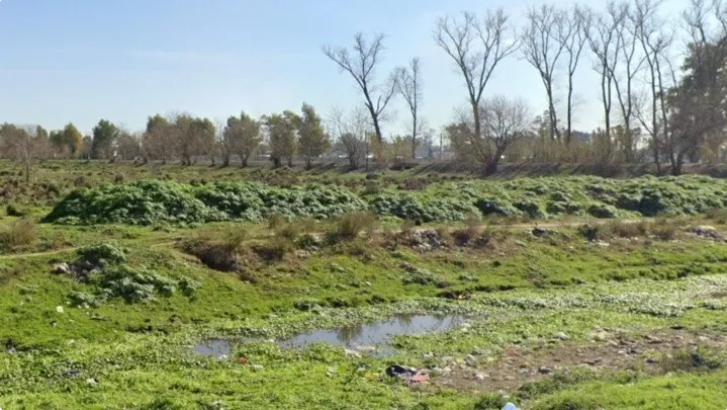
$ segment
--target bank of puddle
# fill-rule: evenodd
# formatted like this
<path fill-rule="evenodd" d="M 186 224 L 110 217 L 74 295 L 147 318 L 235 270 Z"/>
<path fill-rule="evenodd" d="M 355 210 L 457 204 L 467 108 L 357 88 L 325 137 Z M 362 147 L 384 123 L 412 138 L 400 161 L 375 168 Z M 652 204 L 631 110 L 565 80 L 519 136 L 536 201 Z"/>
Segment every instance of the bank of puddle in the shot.
<path fill-rule="evenodd" d="M 395 336 L 417 335 L 444 332 L 454 328 L 461 327 L 466 323 L 467 318 L 463 316 L 441 315 L 396 315 L 386 320 L 335 329 L 323 329 L 302 333 L 288 339 L 276 341 L 279 346 L 286 349 L 302 348 L 317 343 L 325 343 L 345 348 L 349 352 L 356 354 L 369 354 L 379 357 L 385 357 L 394 355 L 394 349 L 389 343 L 391 338 Z M 193 353 L 205 356 L 221 359 L 231 356 L 234 346 L 248 342 L 260 341 L 253 339 L 207 339 L 199 343 L 192 348 Z"/>

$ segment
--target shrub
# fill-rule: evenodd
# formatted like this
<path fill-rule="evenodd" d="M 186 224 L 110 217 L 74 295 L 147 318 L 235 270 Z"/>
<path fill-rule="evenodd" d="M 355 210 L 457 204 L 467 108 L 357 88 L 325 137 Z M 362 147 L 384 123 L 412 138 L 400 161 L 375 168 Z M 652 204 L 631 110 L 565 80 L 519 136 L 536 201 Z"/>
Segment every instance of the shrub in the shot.
<path fill-rule="evenodd" d="M 32 244 L 36 239 L 36 229 L 33 221 L 26 219 L 15 221 L 4 227 L 0 232 L 0 244 L 7 248 L 13 248 Z"/>
<path fill-rule="evenodd" d="M 291 242 L 284 238 L 280 237 L 275 237 L 262 244 L 258 244 L 253 247 L 254 252 L 262 259 L 268 263 L 279 262 L 283 260 L 287 254 L 293 250 L 293 246 Z"/>
<path fill-rule="evenodd" d="M 11 204 L 8 204 L 6 208 L 6 213 L 8 216 L 15 217 L 24 217 L 27 215 L 27 211 L 22 209 L 21 209 L 15 205 Z"/>
<path fill-rule="evenodd" d="M 364 231 L 373 231 L 377 223 L 377 219 L 376 216 L 370 213 L 354 213 L 339 217 L 331 231 L 327 235 L 329 243 L 335 243 L 339 241 L 350 241 L 354 240 Z"/>
<path fill-rule="evenodd" d="M 670 357 L 665 357 L 659 361 L 659 366 L 665 373 L 672 372 L 713 371 L 720 369 L 724 364 L 724 360 L 718 357 L 713 353 L 705 349 L 698 349 L 689 351 L 682 351 Z"/>
<path fill-rule="evenodd" d="M 126 259 L 125 251 L 115 242 L 106 242 L 101 244 L 87 247 L 78 250 L 77 252 L 81 260 L 89 263 L 94 266 L 103 267 L 110 265 L 125 263 Z"/>
<path fill-rule="evenodd" d="M 708 210 L 706 214 L 706 218 L 713 221 L 718 224 L 721 225 L 727 224 L 727 209 L 723 208 L 713 208 Z"/>
<path fill-rule="evenodd" d="M 616 209 L 609 205 L 601 204 L 594 204 L 588 208 L 588 214 L 594 217 L 603 219 L 616 218 Z"/>

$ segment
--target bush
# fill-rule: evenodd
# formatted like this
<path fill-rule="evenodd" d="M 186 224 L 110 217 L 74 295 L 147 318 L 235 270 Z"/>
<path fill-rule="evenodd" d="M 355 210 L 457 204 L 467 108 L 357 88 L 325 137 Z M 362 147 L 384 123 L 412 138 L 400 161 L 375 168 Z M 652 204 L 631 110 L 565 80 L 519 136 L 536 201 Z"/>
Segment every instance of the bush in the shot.
<path fill-rule="evenodd" d="M 6 248 L 15 248 L 32 244 L 37 239 L 35 224 L 33 221 L 26 219 L 15 221 L 4 227 L 0 232 L 0 244 Z"/>
<path fill-rule="evenodd" d="M 269 240 L 263 244 L 258 244 L 253 247 L 254 252 L 262 259 L 268 263 L 281 262 L 289 252 L 293 251 L 293 244 L 285 238 L 277 237 Z"/>
<path fill-rule="evenodd" d="M 104 267 L 110 265 L 125 263 L 126 259 L 125 251 L 115 242 L 107 242 L 100 244 L 87 247 L 78 250 L 77 252 L 81 260 L 98 267 Z"/>
<path fill-rule="evenodd" d="M 341 241 L 350 241 L 355 240 L 359 236 L 361 232 L 366 231 L 370 232 L 374 230 L 377 223 L 377 219 L 376 216 L 370 213 L 355 213 L 342 216 L 337 220 L 333 228 L 328 234 L 328 243 L 335 243 Z"/>
<path fill-rule="evenodd" d="M 704 349 L 698 349 L 690 351 L 682 351 L 670 357 L 665 357 L 659 361 L 659 366 L 665 373 L 672 372 L 713 371 L 720 369 L 724 364 L 724 360 L 719 358 L 713 353 Z"/>
<path fill-rule="evenodd" d="M 8 204 L 6 208 L 6 213 L 8 216 L 15 217 L 24 217 L 27 215 L 27 211 L 23 210 L 12 204 Z"/>

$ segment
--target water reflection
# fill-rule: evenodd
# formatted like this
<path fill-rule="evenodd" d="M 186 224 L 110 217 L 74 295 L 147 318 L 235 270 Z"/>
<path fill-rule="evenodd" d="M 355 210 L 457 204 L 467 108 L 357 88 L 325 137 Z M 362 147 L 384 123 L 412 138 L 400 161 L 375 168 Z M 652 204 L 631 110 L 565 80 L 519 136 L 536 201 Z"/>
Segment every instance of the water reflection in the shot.
<path fill-rule="evenodd" d="M 376 356 L 387 356 L 395 353 L 388 343 L 391 337 L 403 335 L 418 335 L 445 331 L 460 326 L 466 321 L 466 317 L 447 315 L 421 315 L 408 314 L 395 316 L 387 320 L 345 327 L 337 329 L 326 329 L 303 333 L 289 339 L 277 342 L 283 348 L 298 348 L 317 343 L 326 343 L 356 350 L 371 346 L 376 346 Z M 219 358 L 223 358 L 230 355 L 232 341 L 217 339 L 212 339 L 204 341 L 193 347 L 193 352 L 197 354 Z"/>

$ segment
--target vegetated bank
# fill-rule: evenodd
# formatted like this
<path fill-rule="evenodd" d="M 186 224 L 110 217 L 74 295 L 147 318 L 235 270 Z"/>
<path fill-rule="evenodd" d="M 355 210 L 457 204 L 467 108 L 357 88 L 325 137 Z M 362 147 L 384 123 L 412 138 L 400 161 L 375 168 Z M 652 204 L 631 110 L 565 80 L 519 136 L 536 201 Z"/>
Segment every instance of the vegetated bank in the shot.
<path fill-rule="evenodd" d="M 258 221 L 277 215 L 287 219 L 304 218 L 327 219 L 348 213 L 370 210 L 381 217 L 395 217 L 422 223 L 464 220 L 470 214 L 509 216 L 522 216 L 534 219 L 556 218 L 567 215 L 602 218 L 652 217 L 661 214 L 692 215 L 727 206 L 727 181 L 704 176 L 690 176 L 657 178 L 649 176 L 626 180 L 616 180 L 594 177 L 524 178 L 506 181 L 498 180 L 478 180 L 432 184 L 421 190 L 409 191 L 368 187 L 358 193 L 342 186 L 314 184 L 285 188 L 254 182 L 221 182 L 195 185 L 160 181 L 141 181 L 119 185 L 110 185 L 74 191 L 61 201 L 43 221 L 65 224 L 116 223 L 142 225 L 161 223 L 185 224 L 233 220 Z"/>

